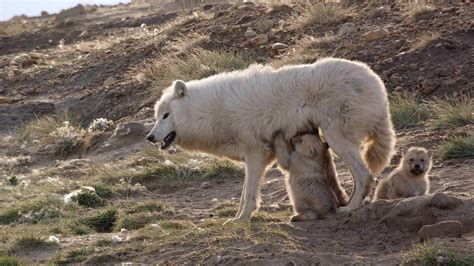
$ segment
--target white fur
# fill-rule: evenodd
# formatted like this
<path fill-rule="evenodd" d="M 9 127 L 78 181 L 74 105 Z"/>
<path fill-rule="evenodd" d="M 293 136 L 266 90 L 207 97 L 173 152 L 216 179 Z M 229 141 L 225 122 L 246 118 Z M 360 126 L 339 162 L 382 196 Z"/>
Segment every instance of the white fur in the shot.
<path fill-rule="evenodd" d="M 166 89 L 155 107 L 157 121 L 150 134 L 154 136 L 154 141 L 162 141 L 165 136 L 172 131 L 178 133 L 174 143 L 188 150 L 205 152 L 238 160 L 243 160 L 246 164 L 246 178 L 237 219 L 249 219 L 252 213 L 258 206 L 261 177 L 267 165 L 274 160 L 273 152 L 265 148 L 265 143 L 271 142 L 275 132 L 281 130 L 287 141 L 299 132 L 307 132 L 317 127 L 321 129 L 329 145 L 349 167 L 354 177 L 355 189 L 347 209 L 351 210 L 358 207 L 367 193 L 373 178 L 371 174 L 378 174 L 388 163 L 393 152 L 394 135 L 388 109 L 388 101 L 384 85 L 380 78 L 363 63 L 339 59 L 327 58 L 312 64 L 287 66 L 277 69 L 267 66 L 253 65 L 245 70 L 219 74 L 200 80 L 194 80 L 186 83 L 184 89 L 181 81 Z M 365 146 L 365 157 L 360 156 L 360 147 Z M 165 113 L 171 113 L 167 119 L 162 118 Z"/>

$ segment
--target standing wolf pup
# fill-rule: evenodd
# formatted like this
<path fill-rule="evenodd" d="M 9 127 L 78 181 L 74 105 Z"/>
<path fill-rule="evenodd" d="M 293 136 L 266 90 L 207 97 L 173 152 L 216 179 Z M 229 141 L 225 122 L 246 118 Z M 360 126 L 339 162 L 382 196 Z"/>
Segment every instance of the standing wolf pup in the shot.
<path fill-rule="evenodd" d="M 352 210 L 359 207 L 372 185 L 374 175 L 378 174 L 390 162 L 395 142 L 394 132 L 390 116 L 386 91 L 382 80 L 363 63 L 331 58 L 327 58 L 312 64 L 286 66 L 278 69 L 267 66 L 253 65 L 245 70 L 219 74 L 202 79 L 187 82 L 177 81 L 165 90 L 155 106 L 156 123 L 146 139 L 155 142 L 162 142 L 161 148 L 166 149 L 174 143 L 187 150 L 204 152 L 245 162 L 245 181 L 236 219 L 248 220 L 259 205 L 261 178 L 267 166 L 274 161 L 274 153 L 265 148 L 265 143 L 270 143 L 274 132 L 281 130 L 286 141 L 300 132 L 309 132 L 313 128 L 319 127 L 333 151 L 339 156 L 350 169 L 354 180 L 354 190 L 346 210 Z M 359 149 L 363 146 L 362 155 Z"/>
<path fill-rule="evenodd" d="M 291 222 L 312 220 L 322 218 L 328 213 L 335 212 L 336 208 L 338 204 L 345 205 L 347 198 L 345 192 L 340 186 L 338 181 L 334 163 L 328 147 L 327 143 L 322 142 L 318 135 L 310 134 L 306 134 L 292 138 L 290 141 L 292 145 L 292 151 L 289 151 L 287 144 L 281 134 L 276 136 L 274 143 L 274 147 L 278 162 L 281 168 L 288 172 L 285 181 L 291 204 L 293 208 L 295 215 L 291 217 Z M 338 199 L 339 194 L 342 198 Z"/>
<path fill-rule="evenodd" d="M 388 177 L 380 182 L 376 189 L 374 200 L 381 199 L 386 199 L 405 198 L 424 195 L 429 192 L 429 177 L 428 175 L 432 165 L 432 153 L 421 147 L 410 147 L 401 160 L 400 165 L 390 173 Z"/>

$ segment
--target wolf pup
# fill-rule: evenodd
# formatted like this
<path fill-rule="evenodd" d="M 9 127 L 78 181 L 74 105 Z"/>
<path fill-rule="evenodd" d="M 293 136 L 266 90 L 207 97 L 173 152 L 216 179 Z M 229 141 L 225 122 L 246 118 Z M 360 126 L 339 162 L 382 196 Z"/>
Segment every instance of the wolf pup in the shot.
<path fill-rule="evenodd" d="M 290 141 L 294 149 L 291 152 L 281 133 L 275 137 L 274 144 L 275 151 L 279 165 L 284 170 L 289 172 L 285 180 L 289 196 L 295 215 L 290 218 L 292 222 L 312 220 L 322 218 L 328 213 L 335 212 L 337 206 L 346 204 L 347 200 L 347 196 L 337 180 L 330 181 L 330 178 L 337 178 L 332 159 L 327 143 L 322 142 L 318 136 L 313 134 L 306 134 L 294 137 Z M 340 193 L 343 202 L 340 202 L 335 192 L 330 186 L 338 184 L 338 189 L 343 190 Z"/>
<path fill-rule="evenodd" d="M 381 199 L 385 199 L 404 198 L 424 195 L 428 193 L 429 189 L 429 172 L 432 166 L 432 152 L 420 147 L 410 147 L 402 159 L 399 166 L 391 172 L 389 176 L 380 182 L 376 189 L 374 200 Z"/>

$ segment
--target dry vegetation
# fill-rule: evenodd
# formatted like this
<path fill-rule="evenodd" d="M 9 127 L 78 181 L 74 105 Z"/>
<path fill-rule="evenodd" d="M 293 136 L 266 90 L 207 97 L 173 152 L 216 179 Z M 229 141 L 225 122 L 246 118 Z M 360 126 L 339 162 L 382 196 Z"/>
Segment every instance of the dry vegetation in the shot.
<path fill-rule="evenodd" d="M 96 119 L 87 128 L 68 113 L 38 117 L 20 128 L 17 142 L 31 150 L 35 165 L 28 163 L 7 166 L 0 179 L 0 265 L 29 265 L 33 259 L 18 254 L 25 250 L 37 251 L 51 248 L 55 255 L 41 262 L 53 264 L 104 264 L 157 259 L 163 255 L 172 256 L 169 260 L 183 259 L 178 264 L 183 264 L 191 257 L 196 264 L 204 264 L 209 257 L 218 258 L 225 251 L 233 250 L 236 245 L 244 251 L 238 257 L 245 257 L 250 247 L 266 254 L 278 248 L 284 249 L 278 255 L 301 249 L 302 237 L 293 235 L 287 223 L 292 211 L 287 199 L 276 199 L 283 186 L 271 188 L 263 194 L 278 204 L 265 204 L 250 224 L 231 223 L 222 224 L 237 213 L 238 198 L 233 189 L 242 187 L 244 172 L 242 165 L 200 154 L 190 154 L 179 149 L 164 152 L 146 143 L 136 150 L 110 155 L 107 159 L 85 151 L 93 137 L 112 134 L 113 122 L 102 118 Z M 158 95 L 176 79 L 189 80 L 204 78 L 217 73 L 242 69 L 254 62 L 253 47 L 242 49 L 243 54 L 207 47 L 214 36 L 200 33 L 190 25 L 211 19 L 211 13 L 194 12 L 189 15 L 181 15 L 168 23 L 127 28 L 97 39 L 85 39 L 76 44 L 66 43 L 60 50 L 64 55 L 76 48 L 82 51 L 64 60 L 86 56 L 86 61 L 100 61 L 102 55 L 111 56 L 109 52 L 128 42 L 127 47 L 134 45 L 133 39 L 151 46 L 154 53 L 147 54 L 140 62 L 126 66 L 125 71 L 112 74 L 127 81 L 137 79 Z M 429 98 L 417 93 L 393 93 L 389 96 L 391 116 L 398 133 L 426 132 L 439 135 L 430 146 L 436 153 L 436 159 L 462 162 L 474 158 L 474 136 L 468 131 L 474 123 L 474 103 L 469 94 L 454 98 Z M 288 15 L 290 25 L 284 35 L 301 34 L 285 52 L 266 58 L 268 64 L 275 66 L 313 62 L 319 58 L 333 55 L 343 45 L 349 50 L 355 46 L 346 39 L 358 36 L 338 36 L 334 30 L 346 21 L 356 21 L 355 1 L 342 1 L 347 4 L 323 3 L 307 5 L 295 12 L 299 15 Z M 415 246 L 401 262 L 408 265 L 472 265 L 474 259 L 427 244 Z M 407 41 L 407 50 L 418 51 L 441 39 L 441 34 L 431 30 Z M 101 96 L 112 98 L 113 105 L 128 104 L 123 110 L 138 103 L 130 100 L 146 90 L 144 86 L 133 92 L 126 90 L 126 95 L 105 94 L 110 88 L 100 92 Z M 423 4 L 416 4 L 402 15 L 415 22 L 429 17 L 436 8 Z M 60 168 L 62 161 L 91 160 L 87 163 Z M 152 119 L 146 113 L 121 118 L 120 122 L 130 119 Z M 289 2 L 272 2 L 273 11 L 281 7 Z M 49 236 L 58 236 L 60 245 L 47 241 Z M 367 6 L 379 7 L 380 1 L 368 1 Z M 333 28 L 321 35 L 318 30 L 325 26 Z M 72 74 L 61 79 L 59 83 L 74 79 Z M 331 243 L 332 239 L 325 238 L 319 245 Z M 176 32 L 190 27 L 189 34 Z M 121 241 L 113 241 L 114 236 L 121 236 Z M 151 100 L 143 109 L 151 109 Z M 128 235 L 124 236 L 122 228 L 128 230 Z M 51 153 L 64 155 L 60 159 Z M 124 54 L 130 50 L 121 50 L 120 55 Z M 409 142 L 420 141 L 424 136 Z M 308 245 L 303 248 L 318 249 Z M 386 59 L 380 57 L 377 63 Z M 356 242 L 362 241 L 358 235 Z"/>
<path fill-rule="evenodd" d="M 340 4 L 336 3 L 323 3 L 311 4 L 309 3 L 303 7 L 299 10 L 300 14 L 296 15 L 296 19 L 299 25 L 303 27 L 317 26 L 321 26 L 331 24 L 338 23 L 342 21 L 355 10 L 351 7 L 346 7 Z"/>

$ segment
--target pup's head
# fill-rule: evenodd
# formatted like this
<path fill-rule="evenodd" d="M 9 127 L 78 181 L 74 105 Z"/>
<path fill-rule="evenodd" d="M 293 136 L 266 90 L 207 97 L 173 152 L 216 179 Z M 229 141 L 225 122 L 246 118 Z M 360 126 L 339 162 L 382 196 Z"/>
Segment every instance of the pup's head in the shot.
<path fill-rule="evenodd" d="M 161 149 L 167 149 L 177 140 L 178 136 L 175 124 L 172 108 L 172 103 L 175 101 L 179 101 L 187 95 L 187 88 L 185 83 L 180 80 L 176 80 L 173 85 L 164 90 L 163 94 L 159 101 L 155 104 L 155 117 L 157 120 L 153 128 L 150 132 L 147 137 L 148 140 L 154 143 L 161 142 Z"/>
<path fill-rule="evenodd" d="M 432 163 L 432 152 L 428 151 L 424 148 L 420 147 L 410 147 L 403 157 L 403 168 L 408 171 L 415 176 L 418 176 L 430 171 Z"/>
<path fill-rule="evenodd" d="M 314 158 L 320 156 L 326 152 L 328 148 L 327 143 L 323 142 L 317 135 L 311 134 L 303 134 L 305 135 L 300 135 L 293 137 L 290 141 L 294 148 L 297 153 L 304 156 Z"/>

